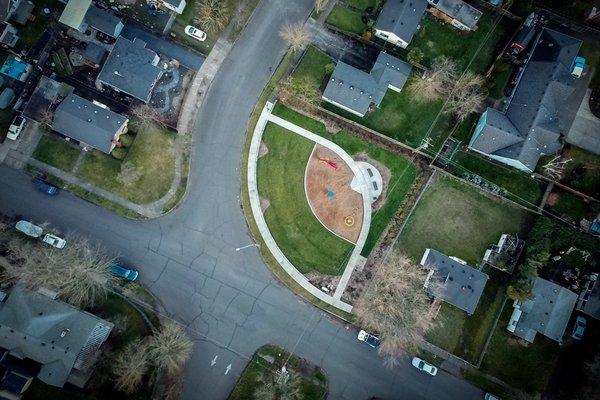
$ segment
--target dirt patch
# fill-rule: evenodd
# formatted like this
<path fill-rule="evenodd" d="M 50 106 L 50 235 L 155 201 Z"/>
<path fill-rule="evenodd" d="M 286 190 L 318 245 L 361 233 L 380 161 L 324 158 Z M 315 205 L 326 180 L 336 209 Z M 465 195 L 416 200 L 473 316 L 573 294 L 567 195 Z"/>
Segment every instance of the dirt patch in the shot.
<path fill-rule="evenodd" d="M 361 231 L 363 216 L 363 202 L 362 195 L 352 189 L 350 185 L 354 174 L 348 165 L 335 152 L 321 145 L 316 145 L 309 162 L 305 178 L 305 187 L 309 204 L 316 216 L 329 230 L 355 244 Z"/>
<path fill-rule="evenodd" d="M 266 145 L 263 141 L 261 141 L 258 154 L 258 158 L 260 158 L 268 154 L 269 151 L 267 146 Z"/>
<path fill-rule="evenodd" d="M 266 198 L 260 197 L 260 203 L 261 211 L 264 213 L 266 209 L 270 206 L 270 200 Z"/>
<path fill-rule="evenodd" d="M 354 160 L 366 162 L 372 165 L 380 172 L 382 179 L 382 190 L 381 194 L 376 201 L 372 204 L 372 208 L 373 212 L 375 212 L 385 205 L 389 184 L 391 177 L 391 173 L 389 169 L 383 164 L 371 158 L 364 152 L 353 156 Z"/>
<path fill-rule="evenodd" d="M 305 275 L 309 282 L 319 289 L 324 290 L 321 288 L 325 288 L 330 292 L 325 292 L 331 294 L 335 291 L 340 279 L 340 276 L 335 276 L 327 275 L 313 271 Z"/>

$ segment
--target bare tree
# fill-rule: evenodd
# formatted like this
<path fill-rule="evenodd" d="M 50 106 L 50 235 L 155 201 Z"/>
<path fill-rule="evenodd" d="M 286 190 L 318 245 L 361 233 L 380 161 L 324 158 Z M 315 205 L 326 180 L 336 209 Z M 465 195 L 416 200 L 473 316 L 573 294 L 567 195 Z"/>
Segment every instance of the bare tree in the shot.
<path fill-rule="evenodd" d="M 112 372 L 116 388 L 120 391 L 127 393 L 132 393 L 139 388 L 149 367 L 148 343 L 139 339 L 131 342 L 119 353 L 114 361 Z"/>
<path fill-rule="evenodd" d="M 178 373 L 189 358 L 192 350 L 193 344 L 180 325 L 173 322 L 167 322 L 157 331 L 153 335 L 149 343 L 149 353 L 154 365 L 171 375 Z"/>
<path fill-rule="evenodd" d="M 141 103 L 131 108 L 130 111 L 131 116 L 134 117 L 134 123 L 137 128 L 141 130 L 145 130 L 154 123 L 164 126 L 165 124 L 164 118 L 158 110 L 149 106 Z"/>
<path fill-rule="evenodd" d="M 313 80 L 308 77 L 294 78 L 290 76 L 280 85 L 279 96 L 283 98 L 290 97 L 296 97 L 305 102 L 314 105 L 318 104 L 320 100 L 320 94 L 318 84 Z"/>
<path fill-rule="evenodd" d="M 199 5 L 194 21 L 207 30 L 211 32 L 217 32 L 225 28 L 229 22 L 230 14 L 230 10 L 226 2 L 219 0 L 202 0 Z"/>
<path fill-rule="evenodd" d="M 329 0 L 315 0 L 315 6 L 314 8 L 316 13 L 321 13 L 325 8 Z"/>
<path fill-rule="evenodd" d="M 258 384 L 253 394 L 253 398 L 256 400 L 300 400 L 303 398 L 301 389 L 302 379 L 298 373 L 291 371 L 282 372 L 282 371 L 273 372 L 269 371 L 265 371 L 258 379 Z"/>
<path fill-rule="evenodd" d="M 383 342 L 379 348 L 379 353 L 390 366 L 394 365 L 403 351 L 412 351 L 423 341 L 427 332 L 440 322 L 435 320 L 434 308 L 430 298 L 423 287 L 427 274 L 426 270 L 416 265 L 405 256 L 395 251 L 377 268 L 370 285 L 355 305 L 354 311 L 359 323 L 366 328 L 379 334 Z M 439 282 L 432 279 L 429 283 L 428 289 L 435 294 L 440 292 L 441 286 Z"/>
<path fill-rule="evenodd" d="M 447 111 L 455 115 L 458 121 L 462 122 L 469 115 L 480 110 L 485 100 L 486 96 L 481 93 L 481 88 L 484 82 L 484 78 L 469 71 L 465 71 L 460 77 L 453 82 L 452 89 L 449 94 L 449 98 L 447 104 Z"/>
<path fill-rule="evenodd" d="M 448 94 L 452 89 L 454 80 L 457 74 L 457 68 L 455 63 L 451 60 L 445 57 L 438 57 L 434 62 L 430 70 L 426 71 L 420 79 L 414 79 L 411 84 L 410 88 L 416 99 L 427 102 L 437 100 L 443 96 Z"/>
<path fill-rule="evenodd" d="M 288 45 L 292 52 L 298 52 L 304 49 L 311 39 L 311 34 L 302 22 L 298 22 L 294 23 L 289 23 L 283 26 L 279 33 L 280 35 Z"/>
<path fill-rule="evenodd" d="M 40 113 L 39 119 L 39 123 L 42 124 L 43 127 L 48 128 L 52 126 L 53 121 L 54 117 L 54 113 L 50 107 L 48 107 L 43 110 Z"/>
<path fill-rule="evenodd" d="M 542 167 L 545 175 L 554 180 L 559 180 L 563 177 L 567 164 L 573 160 L 570 158 L 564 158 L 560 155 L 557 155 L 550 160 Z"/>
<path fill-rule="evenodd" d="M 85 239 L 78 237 L 69 237 L 65 248 L 59 249 L 36 242 L 27 241 L 17 238 L 8 241 L 7 246 L 9 262 L 4 263 L 3 279 L 18 282 L 33 290 L 43 287 L 55 291 L 66 301 L 77 306 L 91 306 L 99 299 L 105 296 L 114 278 L 108 269 L 113 259 L 102 251 L 99 246 L 92 245 Z"/>

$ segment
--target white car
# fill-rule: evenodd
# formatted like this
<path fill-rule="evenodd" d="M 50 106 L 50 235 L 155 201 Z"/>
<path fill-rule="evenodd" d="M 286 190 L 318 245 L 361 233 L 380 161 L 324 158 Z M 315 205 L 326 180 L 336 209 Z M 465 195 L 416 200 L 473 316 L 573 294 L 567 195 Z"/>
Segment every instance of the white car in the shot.
<path fill-rule="evenodd" d="M 370 346 L 374 348 L 375 348 L 379 346 L 381 342 L 380 341 L 376 336 L 372 335 L 362 329 L 358 334 L 357 339 L 366 343 Z"/>
<path fill-rule="evenodd" d="M 484 397 L 484 400 L 501 400 L 500 398 L 490 393 L 486 393 Z"/>
<path fill-rule="evenodd" d="M 40 227 L 31 223 L 31 222 L 23 220 L 21 220 L 16 223 L 15 228 L 19 231 L 31 237 L 37 238 L 41 236 L 44 230 Z"/>
<path fill-rule="evenodd" d="M 187 26 L 186 26 L 184 30 L 186 34 L 200 41 L 204 41 L 206 40 L 207 34 L 203 31 L 193 26 L 189 25 Z"/>
<path fill-rule="evenodd" d="M 433 376 L 437 375 L 438 368 L 430 364 L 423 360 L 418 357 L 414 357 L 412 360 L 412 365 L 416 368 Z"/>
<path fill-rule="evenodd" d="M 7 138 L 11 140 L 15 140 L 17 139 L 24 128 L 26 123 L 26 119 L 19 115 L 17 115 L 10 126 L 7 134 Z"/>
<path fill-rule="evenodd" d="M 50 234 L 46 234 L 43 238 L 43 242 L 48 244 L 56 248 L 60 249 L 64 248 L 66 244 L 66 240 L 63 239 L 55 235 Z"/>

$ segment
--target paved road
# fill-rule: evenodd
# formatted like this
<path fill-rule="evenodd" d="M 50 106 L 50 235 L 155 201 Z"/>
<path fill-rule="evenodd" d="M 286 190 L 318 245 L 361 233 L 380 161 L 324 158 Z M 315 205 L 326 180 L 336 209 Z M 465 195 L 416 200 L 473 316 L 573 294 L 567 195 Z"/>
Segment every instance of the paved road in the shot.
<path fill-rule="evenodd" d="M 365 399 L 371 396 L 393 399 L 479 399 L 483 396 L 480 390 L 443 372 L 433 378 L 420 373 L 410 366 L 408 359 L 392 370 L 384 368 L 373 350 L 355 339 L 356 333 L 301 300 L 274 278 L 262 261 L 256 248 L 235 249 L 251 243 L 239 201 L 240 186 L 239 165 L 247 120 L 259 95 L 269 78 L 269 67 L 275 67 L 284 52 L 284 45 L 276 33 L 283 21 L 307 18 L 313 0 L 263 0 L 245 32 L 231 52 L 213 83 L 200 116 L 196 135 L 189 193 L 181 207 L 173 214 L 151 221 L 142 222 L 123 219 L 106 210 L 85 202 L 65 191 L 52 199 L 35 191 L 26 174 L 0 165 L 0 209 L 12 215 L 21 215 L 34 221 L 49 221 L 65 231 L 76 231 L 99 240 L 112 251 L 123 255 L 141 270 L 141 280 L 161 299 L 169 313 L 188 326 L 195 340 L 194 354 L 187 367 L 183 399 L 225 399 L 254 351 L 263 344 L 276 343 L 322 366 L 330 378 L 330 399 Z M 211 367 L 211 361 L 216 356 L 216 364 Z"/>

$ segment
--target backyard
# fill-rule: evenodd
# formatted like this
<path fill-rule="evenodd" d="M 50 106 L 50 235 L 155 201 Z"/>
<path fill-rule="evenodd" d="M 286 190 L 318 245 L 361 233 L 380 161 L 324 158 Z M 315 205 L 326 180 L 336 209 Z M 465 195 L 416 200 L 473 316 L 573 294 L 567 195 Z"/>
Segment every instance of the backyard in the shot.
<path fill-rule="evenodd" d="M 598 199 L 600 198 L 600 156 L 584 150 L 578 147 L 572 146 L 569 151 L 567 157 L 572 160 L 567 164 L 562 182 L 573 188 Z"/>
<path fill-rule="evenodd" d="M 472 187 L 445 176 L 438 176 L 436 181 L 431 184 L 418 203 L 401 234 L 398 245 L 401 250 L 414 260 L 420 260 L 426 247 L 433 248 L 450 256 L 460 257 L 473 267 L 481 261 L 487 246 L 497 242 L 502 233 L 518 233 L 526 216 L 524 211 L 486 196 Z"/>
<path fill-rule="evenodd" d="M 325 228 L 312 212 L 305 195 L 304 176 L 307 163 L 315 143 L 286 130 L 278 125 L 268 124 L 263 135 L 263 142 L 268 150 L 267 154 L 258 160 L 258 190 L 261 197 L 270 203 L 264 212 L 266 222 L 277 244 L 292 264 L 302 273 L 314 271 L 329 275 L 340 275 L 354 246 L 335 235 Z"/>
<path fill-rule="evenodd" d="M 33 154 L 34 158 L 47 164 L 68 172 L 72 170 L 81 152 L 80 148 L 54 135 L 47 134 L 43 134 Z"/>

